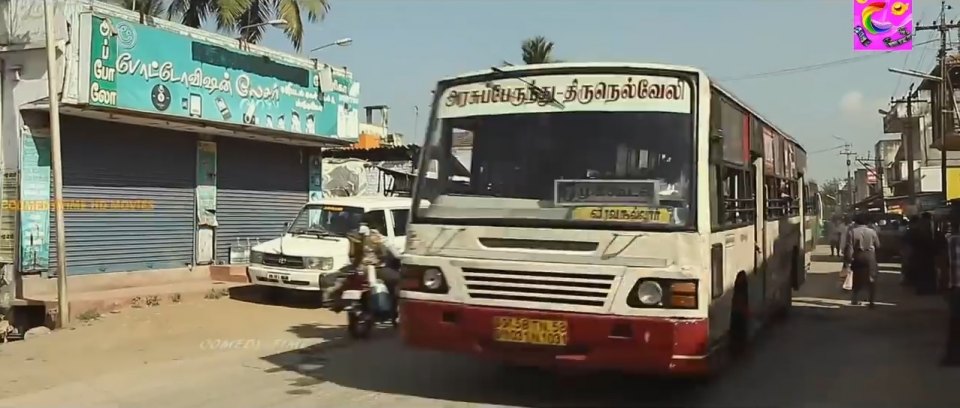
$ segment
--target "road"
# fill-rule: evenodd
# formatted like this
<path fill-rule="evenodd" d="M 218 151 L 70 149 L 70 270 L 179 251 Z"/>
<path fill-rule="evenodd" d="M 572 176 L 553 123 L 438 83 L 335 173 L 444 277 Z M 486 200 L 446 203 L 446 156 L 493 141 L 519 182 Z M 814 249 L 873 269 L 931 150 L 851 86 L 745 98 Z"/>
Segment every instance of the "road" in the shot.
<path fill-rule="evenodd" d="M 521 407 L 676 406 L 713 407 L 960 406 L 960 393 L 952 392 L 960 381 L 960 370 L 937 368 L 945 313 L 941 298 L 917 298 L 897 286 L 899 276 L 887 266 L 881 280 L 881 304 L 877 310 L 849 306 L 838 289 L 837 263 L 816 261 L 804 289 L 797 293 L 791 319 L 764 332 L 751 354 L 728 369 L 721 378 L 706 384 L 611 375 L 584 377 L 544 375 L 540 373 L 509 371 L 494 364 L 465 357 L 404 349 L 391 330 L 379 331 L 371 342 L 356 342 L 345 339 L 341 318 L 307 304 L 265 305 L 243 300 L 215 300 L 125 311 L 82 327 L 0 347 L 0 407 L 228 407 L 243 406 L 296 408 L 322 405 L 360 407 L 416 407 L 511 406 Z"/>

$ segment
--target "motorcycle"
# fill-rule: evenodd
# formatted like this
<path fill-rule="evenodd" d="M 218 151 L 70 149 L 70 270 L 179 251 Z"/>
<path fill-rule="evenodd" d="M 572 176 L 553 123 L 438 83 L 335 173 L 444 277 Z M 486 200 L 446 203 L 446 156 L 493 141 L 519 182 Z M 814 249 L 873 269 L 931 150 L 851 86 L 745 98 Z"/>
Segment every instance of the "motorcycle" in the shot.
<path fill-rule="evenodd" d="M 343 311 L 347 311 L 348 325 L 348 334 L 355 339 L 361 339 L 368 338 L 375 325 L 379 323 L 390 323 L 395 329 L 399 324 L 399 317 L 396 301 L 390 293 L 387 287 L 382 280 L 376 279 L 376 268 L 369 266 L 364 270 L 358 270 L 344 277 L 344 290 L 341 296 L 341 301 L 347 304 Z"/>

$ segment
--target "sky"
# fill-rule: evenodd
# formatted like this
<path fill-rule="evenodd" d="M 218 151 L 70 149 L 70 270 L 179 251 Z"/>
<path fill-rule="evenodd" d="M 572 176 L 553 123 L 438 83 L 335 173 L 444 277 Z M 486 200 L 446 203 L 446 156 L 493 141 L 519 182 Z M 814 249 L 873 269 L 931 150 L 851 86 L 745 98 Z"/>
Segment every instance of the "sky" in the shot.
<path fill-rule="evenodd" d="M 856 152 L 865 155 L 878 140 L 900 137 L 894 134 L 883 134 L 878 108 L 888 108 L 891 97 L 904 97 L 913 78 L 887 72 L 890 67 L 929 71 L 936 62 L 936 43 L 914 47 L 913 51 L 888 53 L 853 52 L 852 40 L 852 0 L 589 0 L 331 0 L 331 10 L 323 21 L 307 26 L 303 48 L 307 50 L 348 36 L 354 40 L 350 47 L 328 47 L 311 55 L 328 64 L 347 67 L 361 84 L 360 105 L 390 105 L 390 130 L 406 135 L 406 141 L 420 143 L 432 94 L 437 79 L 487 68 L 504 60 L 520 63 L 520 43 L 526 38 L 542 34 L 555 43 L 554 57 L 568 61 L 654 62 L 695 66 L 702 69 L 807 148 L 811 178 L 822 181 L 845 174 L 846 166 L 838 150 L 821 152 L 849 141 Z M 914 20 L 929 25 L 939 15 L 939 0 L 914 0 Z M 281 32 L 269 28 L 262 45 L 289 52 L 294 51 Z M 822 68 L 744 79 L 751 75 L 848 59 Z M 954 0 L 958 8 L 947 12 L 947 19 L 960 19 L 960 1 Z M 918 43 L 935 38 L 933 32 L 922 32 L 913 40 Z M 950 33 L 955 42 L 959 33 Z"/>

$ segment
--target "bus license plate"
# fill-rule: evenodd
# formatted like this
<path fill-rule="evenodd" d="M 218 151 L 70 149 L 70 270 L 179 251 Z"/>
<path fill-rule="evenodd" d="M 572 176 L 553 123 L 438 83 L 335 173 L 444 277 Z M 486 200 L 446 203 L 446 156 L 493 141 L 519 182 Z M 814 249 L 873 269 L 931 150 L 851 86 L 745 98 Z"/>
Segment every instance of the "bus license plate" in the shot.
<path fill-rule="evenodd" d="M 267 275 L 268 280 L 269 279 L 279 281 L 287 281 L 289 278 L 289 276 L 285 274 L 269 273 Z"/>
<path fill-rule="evenodd" d="M 494 341 L 554 346 L 566 346 L 568 341 L 568 322 L 559 320 L 545 320 L 509 317 L 494 317 Z"/>

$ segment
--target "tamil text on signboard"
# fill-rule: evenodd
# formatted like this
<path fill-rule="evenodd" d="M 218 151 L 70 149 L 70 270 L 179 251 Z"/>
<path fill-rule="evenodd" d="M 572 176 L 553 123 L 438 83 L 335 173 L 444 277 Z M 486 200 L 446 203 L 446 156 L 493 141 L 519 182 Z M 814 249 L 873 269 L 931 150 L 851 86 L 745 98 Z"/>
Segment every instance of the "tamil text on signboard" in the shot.
<path fill-rule="evenodd" d="M 91 105 L 239 125 L 253 126 L 303 134 L 350 137 L 348 131 L 358 113 L 359 86 L 348 76 L 328 70 L 310 69 L 279 62 L 263 56 L 212 44 L 177 33 L 116 18 L 92 17 L 88 101 Z M 320 90 L 320 75 L 334 76 L 322 82 L 333 84 L 329 90 Z"/>
<path fill-rule="evenodd" d="M 679 78 L 664 76 L 588 74 L 584 75 L 543 75 L 525 76 L 523 81 L 516 79 L 506 79 L 454 86 L 443 91 L 439 113 L 440 117 L 455 117 L 526 112 L 587 111 L 651 111 L 681 113 L 691 113 L 691 89 L 689 83 Z"/>
<path fill-rule="evenodd" d="M 600 180 L 589 179 L 585 180 L 555 180 L 555 204 L 559 206 L 578 206 L 586 204 L 605 205 L 640 205 L 656 207 L 659 203 L 658 197 L 659 187 L 659 180 Z"/>

